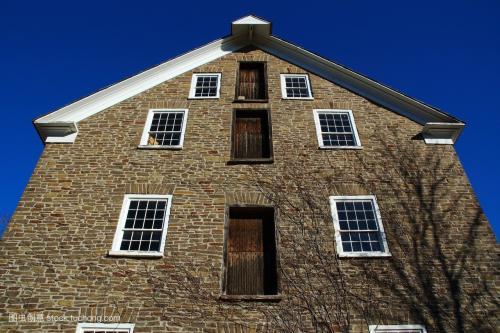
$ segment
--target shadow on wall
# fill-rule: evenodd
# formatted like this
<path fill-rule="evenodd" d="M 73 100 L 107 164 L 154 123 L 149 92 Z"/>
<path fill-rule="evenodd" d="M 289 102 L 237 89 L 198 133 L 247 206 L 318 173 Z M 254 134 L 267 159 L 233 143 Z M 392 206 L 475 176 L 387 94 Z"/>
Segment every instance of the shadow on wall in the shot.
<path fill-rule="evenodd" d="M 375 135 L 372 139 L 379 142 L 370 154 L 355 153 L 351 162 L 357 165 L 346 171 L 345 154 L 325 154 L 325 164 L 313 170 L 309 168 L 305 173 L 303 165 L 309 165 L 309 157 L 300 155 L 289 158 L 277 177 L 258 169 L 258 186 L 279 212 L 278 228 L 280 239 L 280 272 L 283 293 L 289 297 L 264 315 L 267 320 L 282 331 L 350 332 L 353 324 L 361 319 L 367 324 L 420 323 L 433 332 L 466 332 L 470 331 L 495 332 L 498 307 L 495 268 L 495 240 L 488 222 L 475 198 L 462 168 L 451 147 L 414 144 L 397 144 L 406 142 L 395 129 L 391 134 Z M 375 195 L 379 203 L 382 221 L 392 257 L 377 259 L 339 259 L 336 251 L 331 212 L 327 198 L 333 195 Z"/>
<path fill-rule="evenodd" d="M 388 139 L 379 135 L 377 139 L 385 149 L 379 152 L 385 162 L 385 168 L 366 173 L 372 175 L 373 179 L 359 178 L 371 191 L 376 192 L 377 187 L 387 193 L 392 193 L 392 201 L 387 202 L 381 209 L 386 230 L 391 241 L 391 251 L 393 255 L 384 274 L 376 274 L 375 266 L 360 262 L 358 266 L 369 281 L 390 292 L 408 309 L 414 319 L 436 332 L 466 332 L 471 331 L 494 332 L 499 305 L 497 296 L 495 268 L 495 239 L 487 220 L 473 193 L 463 170 L 454 153 L 448 147 L 424 146 L 422 150 L 414 145 L 403 147 L 394 147 Z M 370 169 L 368 162 L 359 160 L 364 169 Z M 396 138 L 396 132 L 391 135 Z"/>
<path fill-rule="evenodd" d="M 250 191 L 259 191 L 275 208 L 279 252 L 277 265 L 279 274 L 278 288 L 283 300 L 276 302 L 227 302 L 220 300 L 222 273 L 220 256 L 197 256 L 196 251 L 207 252 L 206 243 L 187 248 L 189 259 L 169 255 L 160 261 L 141 261 L 140 266 L 117 260 L 115 268 L 101 273 L 101 268 L 91 266 L 78 277 L 83 284 L 100 295 L 100 302 L 113 305 L 117 311 L 129 311 L 136 316 L 140 315 L 140 308 L 131 308 L 129 299 L 137 299 L 137 304 L 155 307 L 167 326 L 186 327 L 202 322 L 211 327 L 219 324 L 238 325 L 247 331 L 339 333 L 358 331 L 354 326 L 366 328 L 370 325 L 411 323 L 425 325 L 429 332 L 495 332 L 498 309 L 495 238 L 452 149 L 448 146 L 429 146 L 416 142 L 408 143 L 407 137 L 399 138 L 397 131 L 370 138 L 376 144 L 359 151 L 331 152 L 318 151 L 313 158 L 323 158 L 322 163 L 311 165 L 311 154 L 291 151 L 284 161 L 277 160 L 272 167 L 252 166 L 253 177 L 249 177 L 246 187 Z M 377 258 L 338 258 L 328 196 L 376 195 L 391 257 Z M 37 261 L 53 273 L 65 267 L 51 258 L 41 258 Z M 261 327 L 251 327 L 252 318 L 260 318 Z M 112 289 L 123 290 L 124 286 L 131 286 L 124 292 L 109 293 Z M 0 222 L 6 226 L 9 220 L 5 218 Z M 32 292 L 22 302 L 29 302 Z M 96 269 L 100 275 L 88 274 Z M 145 290 L 134 286 L 149 286 Z"/>
<path fill-rule="evenodd" d="M 193 257 L 191 264 L 175 264 L 172 257 L 163 266 L 151 267 L 143 272 L 126 272 L 129 279 L 145 278 L 151 287 L 153 304 L 162 309 L 163 317 L 181 326 L 183 319 L 175 317 L 177 309 L 172 304 L 182 303 L 191 320 L 197 316 L 207 322 L 222 320 L 248 326 L 242 319 L 250 313 L 260 313 L 263 325 L 258 331 L 289 332 L 345 333 L 360 325 L 415 323 L 425 325 L 430 332 L 495 332 L 498 305 L 495 268 L 495 239 L 452 148 L 447 146 L 428 146 L 421 143 L 407 143 L 407 137 L 399 138 L 396 130 L 383 136 L 375 136 L 371 139 L 378 142 L 368 154 L 352 151 L 345 154 L 323 154 L 324 163 L 310 167 L 310 154 L 292 153 L 284 163 L 276 162 L 273 169 L 253 166 L 254 177 L 248 181 L 247 188 L 260 191 L 275 208 L 279 251 L 279 292 L 284 298 L 273 305 L 243 302 L 229 304 L 219 301 L 221 273 L 218 259 L 210 265 Z M 332 217 L 328 197 L 334 195 L 376 195 L 391 256 L 383 258 L 339 258 L 336 247 Z"/>

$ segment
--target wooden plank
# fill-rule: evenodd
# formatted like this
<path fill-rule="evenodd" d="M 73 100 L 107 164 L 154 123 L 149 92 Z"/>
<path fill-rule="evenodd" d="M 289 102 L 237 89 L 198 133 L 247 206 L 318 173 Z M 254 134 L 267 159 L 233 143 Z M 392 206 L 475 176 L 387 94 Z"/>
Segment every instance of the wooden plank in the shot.
<path fill-rule="evenodd" d="M 234 158 L 260 158 L 264 157 L 263 145 L 264 137 L 262 129 L 262 116 L 246 116 L 241 114 L 236 117 L 234 133 Z"/>
<path fill-rule="evenodd" d="M 243 218 L 231 218 L 229 225 L 229 233 L 227 251 L 227 294 L 248 295 L 264 294 L 264 255 L 263 232 L 263 218 L 257 218 L 247 219 Z"/>
<path fill-rule="evenodd" d="M 264 295 L 264 267 L 263 252 L 228 252 L 228 269 L 227 292 L 228 294 L 237 295 Z"/>
<path fill-rule="evenodd" d="M 263 239 L 263 219 L 244 219 L 240 218 L 236 219 L 232 218 L 230 224 L 229 229 L 228 252 L 264 252 Z"/>
<path fill-rule="evenodd" d="M 225 251 L 225 295 L 276 295 L 278 291 L 277 256 L 274 217 L 274 209 L 267 207 L 231 207 L 229 213 Z"/>
<path fill-rule="evenodd" d="M 240 66 L 239 74 L 238 97 L 244 95 L 245 99 L 254 100 L 262 99 L 266 98 L 265 89 L 265 84 L 264 63 L 241 63 Z"/>

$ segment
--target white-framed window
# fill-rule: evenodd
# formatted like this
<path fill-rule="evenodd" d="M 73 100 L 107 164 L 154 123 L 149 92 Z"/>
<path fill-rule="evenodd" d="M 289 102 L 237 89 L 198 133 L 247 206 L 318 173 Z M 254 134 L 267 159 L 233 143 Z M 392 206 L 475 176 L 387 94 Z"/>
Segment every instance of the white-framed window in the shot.
<path fill-rule="evenodd" d="M 330 200 L 333 222 L 335 230 L 335 236 L 338 256 L 343 257 L 382 256 L 390 256 L 385 234 L 378 205 L 375 196 L 371 195 L 363 196 L 331 196 Z"/>
<path fill-rule="evenodd" d="M 369 328 L 370 333 L 427 333 L 426 328 L 422 325 L 370 325 Z"/>
<path fill-rule="evenodd" d="M 319 147 L 326 149 L 335 149 L 339 148 L 344 149 L 361 148 L 361 143 L 358 134 L 353 115 L 351 110 L 329 109 L 315 109 L 313 112 L 317 137 Z"/>
<path fill-rule="evenodd" d="M 148 113 L 146 121 L 141 138 L 140 145 L 139 147 L 148 148 L 165 148 L 178 149 L 182 148 L 185 134 L 188 115 L 188 109 L 150 109 Z"/>
<path fill-rule="evenodd" d="M 309 78 L 307 74 L 281 74 L 281 82 L 282 98 L 287 99 L 313 99 L 311 89 Z"/>
<path fill-rule="evenodd" d="M 192 75 L 191 89 L 190 89 L 189 98 L 199 99 L 220 98 L 220 91 L 221 73 L 196 73 Z"/>
<path fill-rule="evenodd" d="M 162 257 L 163 256 L 172 199 L 172 195 L 134 194 L 126 194 L 124 198 L 122 207 L 111 251 L 109 251 L 109 255 L 124 256 Z"/>
<path fill-rule="evenodd" d="M 134 324 L 126 323 L 78 323 L 76 330 L 76 333 L 133 333 L 134 329 Z"/>

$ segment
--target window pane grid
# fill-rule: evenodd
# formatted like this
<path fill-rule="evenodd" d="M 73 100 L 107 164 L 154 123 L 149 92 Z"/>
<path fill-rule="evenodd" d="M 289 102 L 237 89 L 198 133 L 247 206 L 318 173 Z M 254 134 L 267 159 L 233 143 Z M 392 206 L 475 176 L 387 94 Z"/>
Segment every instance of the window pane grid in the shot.
<path fill-rule="evenodd" d="M 323 112 L 318 114 L 319 122 L 323 144 L 325 146 L 355 146 L 356 142 L 352 124 L 348 113 L 327 113 Z"/>
<path fill-rule="evenodd" d="M 374 206 L 372 200 L 352 200 L 350 201 L 337 201 L 336 204 L 341 239 L 343 251 L 348 252 L 378 252 L 383 251 L 380 235 L 379 226 L 375 214 Z"/>
<path fill-rule="evenodd" d="M 310 97 L 309 87 L 308 86 L 306 77 L 296 76 L 298 77 L 285 77 L 285 85 L 286 93 L 287 97 L 292 98 L 306 98 Z"/>
<path fill-rule="evenodd" d="M 216 97 L 217 95 L 218 79 L 218 75 L 198 75 L 197 77 L 194 96 L 197 97 Z"/>
<path fill-rule="evenodd" d="M 129 251 L 159 251 L 164 226 L 164 222 L 167 206 L 167 201 L 154 199 L 150 200 L 131 200 L 129 206 L 124 228 L 123 229 L 123 235 L 120 250 Z"/>
<path fill-rule="evenodd" d="M 152 121 L 149 132 L 149 137 L 148 144 L 152 145 L 169 146 L 175 146 L 180 144 L 180 142 L 182 131 L 184 115 L 184 112 L 155 112 Z"/>

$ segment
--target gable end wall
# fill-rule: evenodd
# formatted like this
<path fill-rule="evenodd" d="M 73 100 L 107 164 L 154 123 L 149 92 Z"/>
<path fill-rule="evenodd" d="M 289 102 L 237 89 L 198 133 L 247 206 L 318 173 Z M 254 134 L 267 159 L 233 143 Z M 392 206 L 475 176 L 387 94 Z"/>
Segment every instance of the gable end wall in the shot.
<path fill-rule="evenodd" d="M 228 204 L 265 202 L 255 185 L 256 174 L 265 174 L 272 180 L 290 165 L 300 162 L 306 174 L 334 177 L 339 184 L 330 195 L 370 194 L 367 189 L 354 184 L 354 175 L 360 171 L 360 158 L 375 175 L 392 172 L 382 152 L 409 149 L 419 154 L 440 156 L 445 164 L 454 163 L 449 181 L 454 191 L 460 193 L 463 210 L 449 234 L 450 239 L 461 240 L 473 211 L 479 211 L 478 244 L 485 255 L 477 259 L 487 267 L 494 267 L 495 240 L 452 146 L 428 146 L 419 137 L 422 126 L 375 104 L 313 74 L 309 74 L 314 101 L 285 100 L 281 98 L 280 73 L 306 73 L 300 69 L 260 50 L 246 49 L 223 57 L 157 86 L 88 118 L 78 124 L 79 134 L 74 144 L 47 144 L 0 245 L 0 277 L 2 284 L 0 291 L 0 331 L 45 332 L 75 332 L 76 322 L 8 323 L 8 313 L 41 313 L 45 315 L 88 315 L 92 313 L 112 313 L 117 303 L 123 321 L 136 323 L 135 332 L 197 332 L 235 329 L 218 315 L 213 302 L 201 307 L 202 316 L 190 315 L 192 301 L 181 296 L 181 287 L 175 279 L 165 285 L 173 292 L 164 317 L 147 296 L 148 283 L 145 277 L 138 276 L 133 279 L 123 272 L 140 269 L 145 260 L 106 257 L 113 240 L 124 194 L 129 193 L 173 194 L 164 260 L 146 261 L 156 270 L 168 269 L 169 265 L 192 265 L 208 279 L 208 287 L 216 296 L 220 291 L 220 276 L 212 277 L 211 270 L 221 268 L 223 257 L 225 213 Z M 267 165 L 229 165 L 232 110 L 239 108 L 269 109 L 271 113 L 274 163 Z M 138 148 L 147 113 L 150 108 L 189 108 L 189 117 L 182 150 L 146 150 Z M 318 150 L 312 109 L 352 109 L 362 146 L 362 150 Z M 234 103 L 237 61 L 267 61 L 269 103 Z M 222 72 L 221 99 L 188 100 L 191 77 L 194 72 Z M 252 309 L 268 304 L 250 303 L 236 310 L 248 322 L 258 322 L 260 314 Z M 379 206 L 388 207 L 397 199 L 382 182 L 377 194 Z M 408 321 L 412 313 L 395 306 L 387 311 Z M 378 261 L 381 272 L 390 261 Z M 367 325 L 359 324 L 355 330 L 366 331 Z M 355 272 L 356 267 L 346 263 L 347 268 Z"/>

